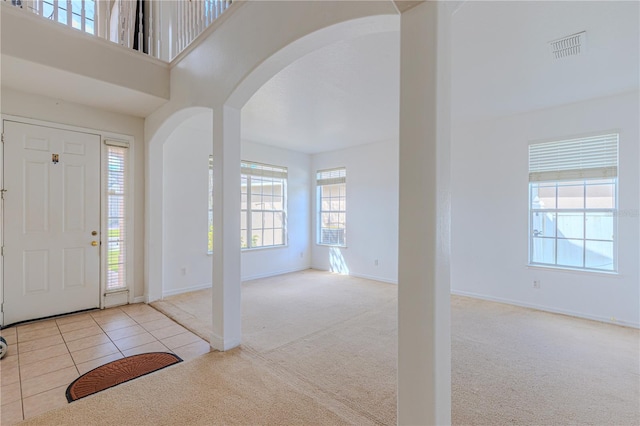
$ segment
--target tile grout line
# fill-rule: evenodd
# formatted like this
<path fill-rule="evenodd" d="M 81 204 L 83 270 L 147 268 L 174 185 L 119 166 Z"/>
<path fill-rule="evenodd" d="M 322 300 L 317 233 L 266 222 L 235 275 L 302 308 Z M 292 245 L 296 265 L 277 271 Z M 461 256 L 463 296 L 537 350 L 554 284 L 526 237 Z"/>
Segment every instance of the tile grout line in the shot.
<path fill-rule="evenodd" d="M 57 319 L 55 322 L 61 337 L 67 350 L 67 352 L 72 360 L 73 363 L 79 376 L 80 374 L 80 373 L 77 367 L 75 360 L 71 354 L 71 352 L 68 346 L 66 339 L 65 339 L 63 334 L 57 321 Z"/>
<path fill-rule="evenodd" d="M 171 349 L 170 349 L 159 339 L 148 330 L 144 327 L 143 323 L 140 323 L 134 318 L 127 313 L 125 312 L 126 315 L 130 318 L 146 332 L 150 334 L 155 340 L 155 341 L 159 343 L 169 351 L 169 352 L 174 353 Z"/>
<path fill-rule="evenodd" d="M 125 357 L 124 353 L 122 352 L 113 339 L 109 336 L 107 332 L 92 316 L 92 318 L 105 335 L 118 351 L 123 358 Z M 121 312 L 128 316 L 124 311 L 118 307 L 114 308 L 111 309 L 117 309 Z"/>

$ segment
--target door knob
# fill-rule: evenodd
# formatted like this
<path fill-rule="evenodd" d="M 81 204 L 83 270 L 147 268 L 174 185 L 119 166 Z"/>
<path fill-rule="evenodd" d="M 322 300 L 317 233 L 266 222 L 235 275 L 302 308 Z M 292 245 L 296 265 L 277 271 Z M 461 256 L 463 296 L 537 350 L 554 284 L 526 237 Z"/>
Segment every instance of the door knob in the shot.
<path fill-rule="evenodd" d="M 93 246 L 97 246 L 98 244 L 98 242 L 96 241 L 92 241 L 91 244 Z"/>

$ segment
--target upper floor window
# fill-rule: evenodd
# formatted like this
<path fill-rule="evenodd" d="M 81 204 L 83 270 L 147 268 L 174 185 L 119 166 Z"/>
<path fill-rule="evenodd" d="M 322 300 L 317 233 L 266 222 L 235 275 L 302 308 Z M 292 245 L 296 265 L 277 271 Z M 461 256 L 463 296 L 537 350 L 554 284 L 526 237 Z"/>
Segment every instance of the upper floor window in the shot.
<path fill-rule="evenodd" d="M 32 1 L 22 0 L 18 2 L 14 2 L 14 4 L 29 8 L 44 17 L 94 35 L 96 34 L 96 15 L 97 13 L 95 0 L 38 0 Z"/>
<path fill-rule="evenodd" d="M 617 222 L 618 133 L 583 138 L 531 144 L 529 148 L 529 264 L 611 272 L 617 270 L 617 246 L 616 241 Z"/>
<path fill-rule="evenodd" d="M 245 249 L 265 247 L 282 246 L 286 245 L 286 191 L 288 171 L 286 167 L 275 166 L 245 161 L 241 162 L 241 248 Z"/>
<path fill-rule="evenodd" d="M 318 214 L 317 243 L 323 245 L 342 246 L 346 246 L 346 167 L 317 171 L 317 192 L 319 209 Z"/>

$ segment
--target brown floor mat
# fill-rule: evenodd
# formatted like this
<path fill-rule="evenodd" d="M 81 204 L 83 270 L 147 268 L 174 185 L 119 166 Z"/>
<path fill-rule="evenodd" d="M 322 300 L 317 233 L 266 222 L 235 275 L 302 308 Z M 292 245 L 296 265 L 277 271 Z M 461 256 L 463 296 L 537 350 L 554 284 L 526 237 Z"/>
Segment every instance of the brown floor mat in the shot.
<path fill-rule="evenodd" d="M 131 380 L 164 368 L 177 363 L 182 362 L 182 359 L 174 354 L 161 352 L 153 352 L 134 355 L 110 362 L 94 369 L 77 378 L 74 382 L 70 384 L 66 391 L 66 395 L 68 403 Z"/>

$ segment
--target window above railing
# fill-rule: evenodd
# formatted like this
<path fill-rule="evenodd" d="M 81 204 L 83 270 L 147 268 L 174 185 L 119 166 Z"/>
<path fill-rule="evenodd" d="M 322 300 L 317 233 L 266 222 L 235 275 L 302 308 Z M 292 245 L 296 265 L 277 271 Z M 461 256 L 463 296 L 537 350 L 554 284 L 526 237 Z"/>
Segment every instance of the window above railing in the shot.
<path fill-rule="evenodd" d="M 7 3 L 45 18 L 84 32 L 96 36 L 169 62 L 181 52 L 217 18 L 228 8 L 233 0 L 1 0 Z"/>

